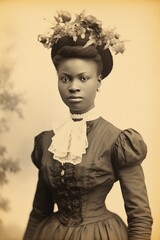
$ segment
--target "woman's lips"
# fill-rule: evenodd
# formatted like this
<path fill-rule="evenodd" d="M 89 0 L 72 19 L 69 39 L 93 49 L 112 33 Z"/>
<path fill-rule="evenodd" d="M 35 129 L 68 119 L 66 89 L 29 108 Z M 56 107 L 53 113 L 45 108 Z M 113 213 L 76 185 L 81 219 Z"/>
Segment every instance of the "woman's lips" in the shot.
<path fill-rule="evenodd" d="M 68 99 L 69 102 L 80 102 L 84 99 L 82 97 L 78 96 L 69 96 Z"/>

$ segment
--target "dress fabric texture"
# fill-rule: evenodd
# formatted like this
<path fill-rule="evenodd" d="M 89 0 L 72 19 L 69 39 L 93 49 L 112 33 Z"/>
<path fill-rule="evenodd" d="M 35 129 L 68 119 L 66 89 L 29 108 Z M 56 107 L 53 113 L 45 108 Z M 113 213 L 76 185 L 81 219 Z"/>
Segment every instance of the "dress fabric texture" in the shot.
<path fill-rule="evenodd" d="M 74 165 L 70 163 L 61 164 L 59 161 L 53 159 L 53 154 L 48 149 L 51 143 L 51 139 L 54 134 L 52 130 L 40 133 L 35 139 L 35 145 L 32 154 L 32 160 L 39 170 L 39 174 L 37 186 L 32 209 L 24 236 L 23 240 L 149 240 L 151 233 L 152 218 L 151 216 L 141 163 L 145 157 L 147 152 L 146 146 L 140 134 L 132 129 L 120 130 L 101 117 L 97 119 L 87 122 L 87 136 L 89 145 L 86 154 L 84 154 L 81 163 Z M 126 226 L 122 219 L 114 213 L 109 211 L 105 205 L 105 200 L 113 185 L 118 180 L 119 180 L 127 214 L 128 226 Z M 57 211 L 53 211 L 55 202 L 58 207 Z"/>

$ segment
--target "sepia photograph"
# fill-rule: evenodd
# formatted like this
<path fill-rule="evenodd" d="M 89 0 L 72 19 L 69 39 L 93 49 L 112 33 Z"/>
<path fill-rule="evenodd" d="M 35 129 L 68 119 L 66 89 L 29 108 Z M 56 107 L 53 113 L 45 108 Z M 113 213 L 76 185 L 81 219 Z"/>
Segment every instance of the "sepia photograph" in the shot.
<path fill-rule="evenodd" d="M 159 220 L 160 216 L 160 194 L 158 184 L 160 180 L 159 168 L 160 130 L 159 124 L 160 120 L 160 46 L 160 1 L 156 0 L 80 0 L 45 0 L 0 0 L 0 163 L 0 240 L 160 240 Z"/>

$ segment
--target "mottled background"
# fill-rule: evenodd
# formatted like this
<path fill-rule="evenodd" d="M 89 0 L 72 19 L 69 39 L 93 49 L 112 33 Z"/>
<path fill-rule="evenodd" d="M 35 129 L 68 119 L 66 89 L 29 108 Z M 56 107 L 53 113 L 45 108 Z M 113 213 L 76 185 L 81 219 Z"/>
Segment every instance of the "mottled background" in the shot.
<path fill-rule="evenodd" d="M 6 131 L 1 134 L 1 143 L 7 147 L 8 154 L 14 158 L 19 158 L 19 165 L 21 170 L 15 174 L 8 174 L 8 184 L 1 186 L 1 195 L 10 200 L 10 211 L 3 211 L 0 207 L 0 224 L 0 240 L 20 240 L 25 229 L 32 204 L 37 178 L 37 170 L 31 162 L 30 156 L 33 146 L 33 140 L 35 135 L 44 130 L 51 129 L 53 122 L 58 120 L 67 115 L 68 111 L 61 101 L 57 89 L 57 80 L 56 73 L 50 59 L 50 50 L 46 50 L 37 40 L 37 35 L 44 32 L 49 23 L 42 18 L 46 18 L 51 21 L 57 9 L 70 10 L 73 14 L 82 10 L 86 9 L 87 14 L 91 14 L 102 20 L 105 26 L 116 26 L 117 30 L 125 39 L 130 40 L 126 44 L 126 50 L 124 54 L 115 56 L 114 61 L 114 70 L 104 82 L 97 96 L 96 105 L 104 117 L 118 127 L 124 129 L 130 127 L 134 128 L 142 134 L 148 146 L 148 155 L 143 164 L 151 207 L 154 220 L 152 240 L 156 240 L 160 239 L 160 230 L 159 226 L 160 210 L 159 204 L 160 200 L 159 181 L 160 183 L 159 144 L 159 101 L 160 103 L 159 91 L 160 63 L 159 65 L 160 49 L 159 45 L 160 39 L 160 1 L 149 0 L 107 1 L 100 0 L 98 1 L 83 0 L 79 1 L 74 0 L 66 1 L 61 0 L 45 1 L 0 1 L 0 67 L 6 66 L 11 72 L 9 79 L 14 85 L 14 91 L 18 93 L 22 93 L 25 101 L 22 107 L 24 117 L 23 120 L 11 112 L 5 112 L 0 109 L 0 114 L 4 114 L 9 121 L 10 131 Z M 118 213 L 126 220 L 121 193 L 117 182 L 107 201 L 108 208 Z"/>

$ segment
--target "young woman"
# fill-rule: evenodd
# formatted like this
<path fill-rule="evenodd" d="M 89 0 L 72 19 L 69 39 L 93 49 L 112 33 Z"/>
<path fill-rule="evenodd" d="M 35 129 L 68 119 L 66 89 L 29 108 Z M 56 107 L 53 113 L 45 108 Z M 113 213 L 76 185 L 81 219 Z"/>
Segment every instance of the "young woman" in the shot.
<path fill-rule="evenodd" d="M 51 47 L 51 56 L 58 75 L 58 87 L 61 98 L 70 111 L 70 115 L 68 119 L 63 121 L 52 130 L 43 132 L 36 136 L 34 149 L 32 153 L 32 160 L 39 170 L 39 177 L 38 181 L 32 209 L 26 231 L 24 236 L 24 240 L 139 240 L 150 240 L 152 220 L 141 164 L 146 155 L 147 149 L 141 135 L 133 129 L 120 130 L 106 120 L 99 116 L 96 110 L 94 101 L 102 80 L 111 72 L 113 64 L 112 55 L 110 49 L 114 50 L 116 53 L 124 51 L 124 43 L 119 39 L 119 35 L 110 30 L 103 30 L 100 22 L 94 16 L 85 16 L 84 13 L 77 15 L 75 21 L 71 22 L 71 18 L 69 12 L 60 12 L 56 18 L 56 23 L 52 30 L 52 34 L 48 37 L 41 35 L 38 39 L 47 47 Z M 116 181 L 119 181 L 124 201 L 128 223 L 127 227 L 120 217 L 106 208 L 105 201 L 107 195 Z M 54 212 L 54 204 L 57 204 L 58 210 Z"/>

